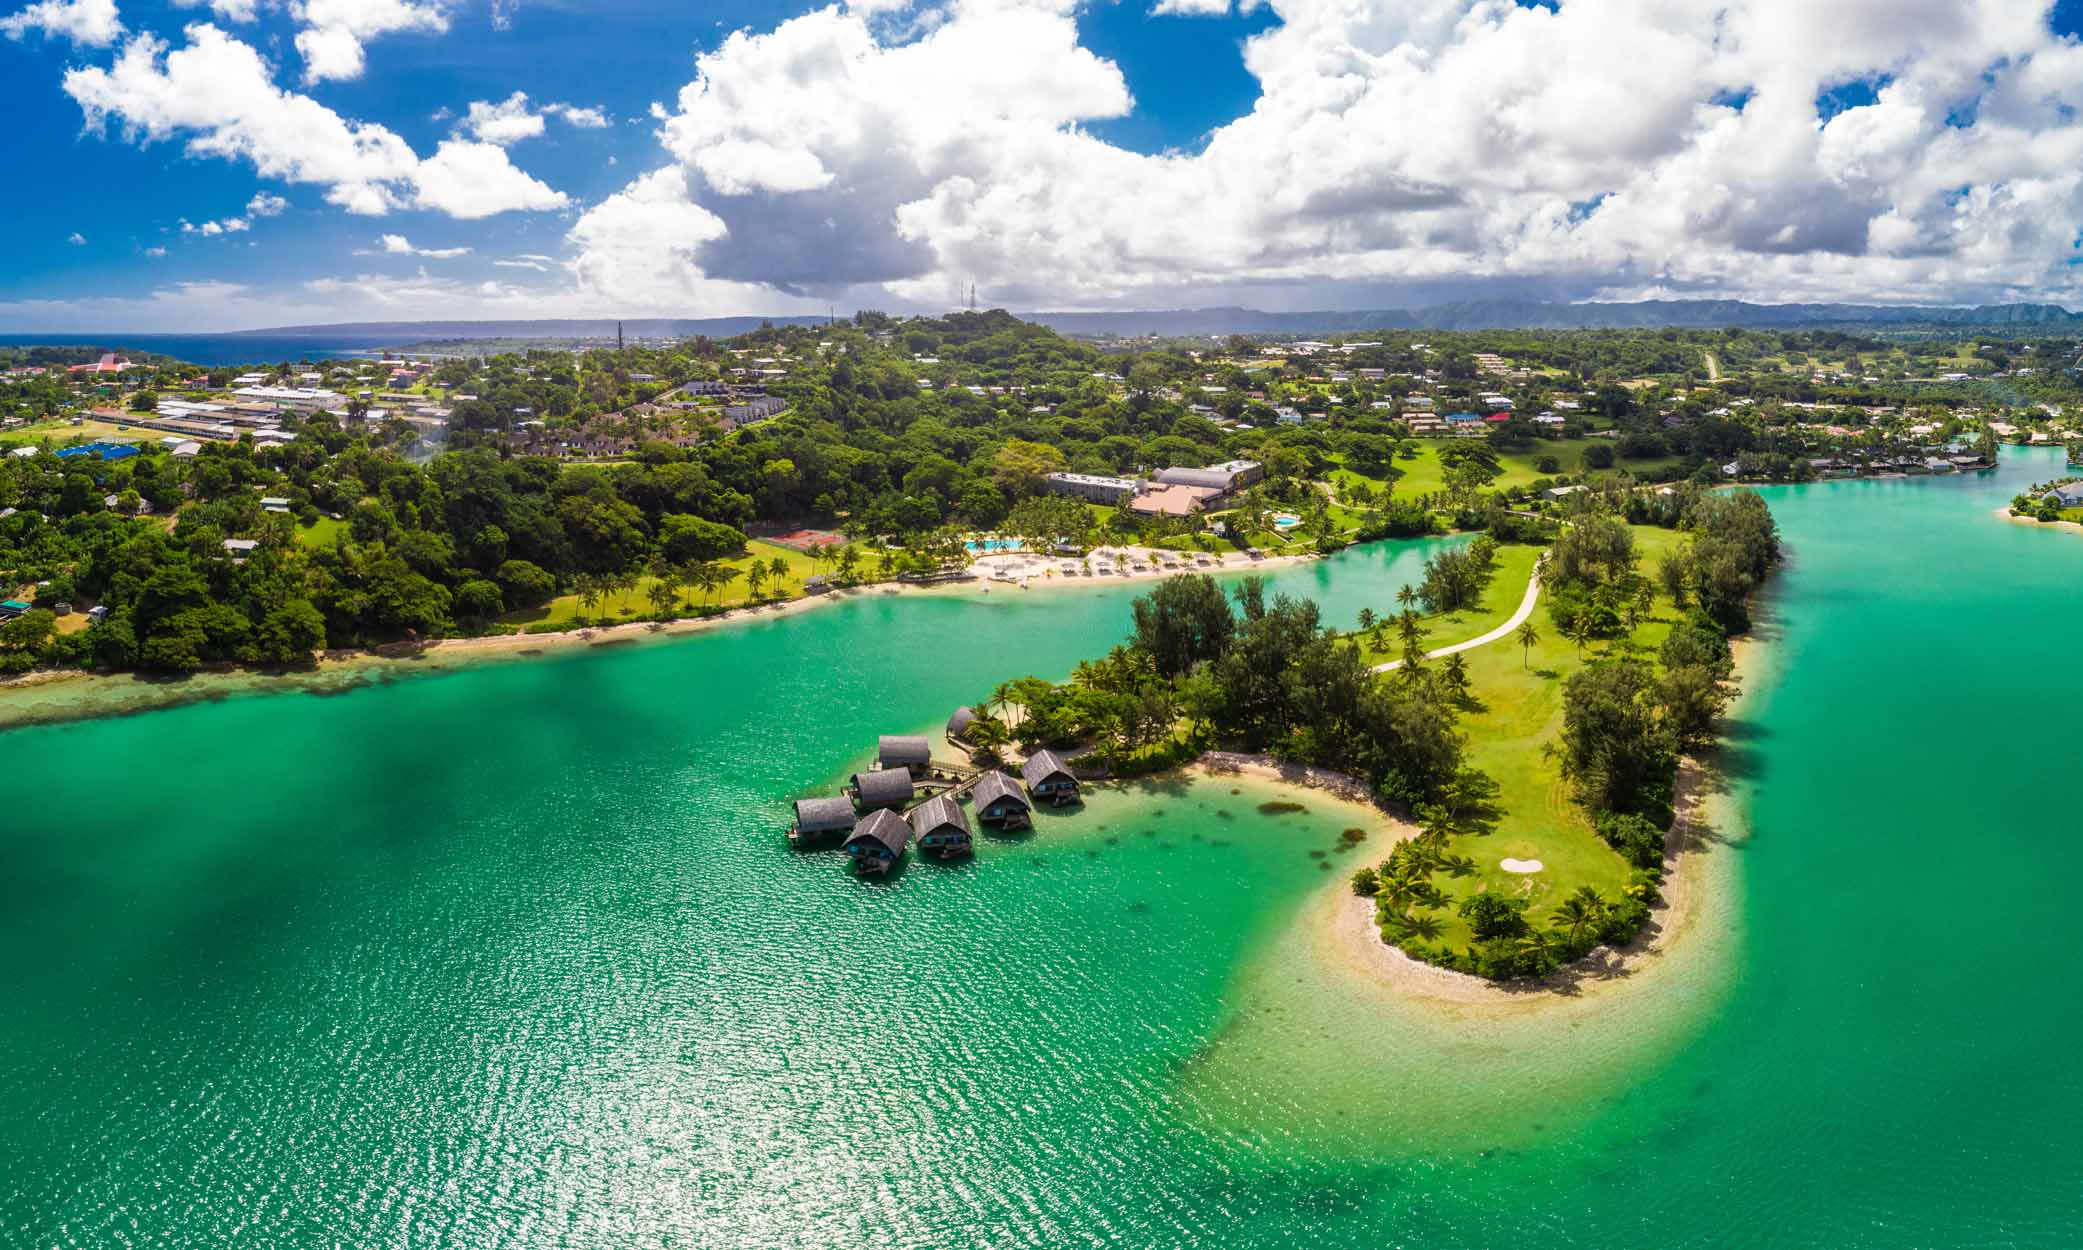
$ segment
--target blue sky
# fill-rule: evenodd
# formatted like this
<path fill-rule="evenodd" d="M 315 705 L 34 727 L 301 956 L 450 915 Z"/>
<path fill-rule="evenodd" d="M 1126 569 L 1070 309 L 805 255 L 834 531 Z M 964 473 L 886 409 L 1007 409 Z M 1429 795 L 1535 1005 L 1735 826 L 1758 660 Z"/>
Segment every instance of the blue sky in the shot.
<path fill-rule="evenodd" d="M 15 247 L 0 270 L 0 330 L 225 329 L 303 321 L 545 315 L 711 315 L 867 306 L 933 311 L 976 282 L 989 302 L 1015 307 L 1378 306 L 1489 293 L 1571 298 L 1708 295 L 1936 302 L 2037 298 L 2072 302 L 2083 210 L 2083 1 L 1671 0 L 1652 6 L 1597 0 L 1285 0 L 1238 9 L 1231 0 L 1080 4 L 1067 0 L 869 0 L 850 6 L 595 0 L 0 0 L 0 97 L 17 191 L 0 210 Z M 515 131 L 468 124 L 472 104 L 505 107 Z"/>

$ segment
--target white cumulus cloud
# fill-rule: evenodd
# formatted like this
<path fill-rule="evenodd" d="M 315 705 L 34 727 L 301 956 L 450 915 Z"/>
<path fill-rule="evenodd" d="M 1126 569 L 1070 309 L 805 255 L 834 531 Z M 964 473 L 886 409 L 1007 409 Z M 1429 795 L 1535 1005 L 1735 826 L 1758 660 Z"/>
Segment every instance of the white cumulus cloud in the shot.
<path fill-rule="evenodd" d="M 227 21 L 244 24 L 257 21 L 259 0 L 174 0 L 175 7 L 186 9 L 207 7 L 214 16 Z"/>
<path fill-rule="evenodd" d="M 441 3 L 421 3 L 416 0 L 293 0 L 292 14 L 303 26 L 294 39 L 296 47 L 305 60 L 305 84 L 359 78 L 365 69 L 364 43 L 376 37 L 399 32 L 443 33 L 449 28 L 449 15 Z"/>
<path fill-rule="evenodd" d="M 432 249 L 415 247 L 406 236 L 395 234 L 384 234 L 380 240 L 383 253 L 390 255 L 407 255 L 435 259 L 450 259 L 470 254 L 470 247 Z"/>
<path fill-rule="evenodd" d="M 17 40 L 33 29 L 48 37 L 64 37 L 77 44 L 92 47 L 104 47 L 116 41 L 125 31 L 114 0 L 40 0 L 19 11 L 0 19 L 0 33 Z"/>
<path fill-rule="evenodd" d="M 286 211 L 289 206 L 288 200 L 281 196 L 266 192 L 259 192 L 247 204 L 248 217 L 265 218 L 277 216 Z"/>
<path fill-rule="evenodd" d="M 1660 293 L 1933 301 L 2069 297 L 2083 293 L 2070 263 L 2083 204 L 2083 45 L 2051 34 L 2043 0 L 1566 0 L 1550 8 L 1493 0 L 1269 0 L 1281 22 L 1245 42 L 1243 64 L 1260 86 L 1255 105 L 1184 152 L 1143 153 L 1100 138 L 1090 128 L 1136 107 L 1121 69 L 1082 44 L 1070 0 L 956 0 L 899 30 L 857 7 L 822 9 L 728 39 L 704 55 L 672 107 L 653 109 L 670 163 L 586 213 L 571 232 L 580 280 L 641 297 L 723 281 L 792 296 L 864 286 L 919 305 L 944 304 L 973 280 L 1000 302 L 1028 308 L 1152 304 L 1225 291 L 1322 293 L 1507 282 L 1578 296 Z M 1821 94 L 1864 82 L 1873 102 L 1841 110 L 1818 107 Z M 1159 11 L 1189 15 L 1231 10 L 1216 0 L 1159 0 Z"/>
<path fill-rule="evenodd" d="M 555 102 L 533 107 L 526 92 L 516 91 L 502 102 L 472 101 L 458 129 L 480 141 L 506 146 L 545 134 L 547 117 L 558 117 L 574 127 L 585 129 L 606 128 L 610 123 L 602 109 Z"/>
<path fill-rule="evenodd" d="M 262 177 L 323 187 L 326 201 L 359 214 L 382 214 L 399 207 L 423 207 L 470 219 L 507 211 L 562 207 L 567 198 L 512 165 L 503 150 L 493 145 L 448 141 L 423 161 L 400 136 L 381 125 L 350 121 L 314 99 L 275 87 L 267 64 L 252 47 L 207 24 L 188 27 L 186 47 L 172 50 L 157 37 L 143 33 L 128 41 L 112 65 L 75 68 L 66 72 L 63 89 L 81 105 L 91 129 L 117 124 L 126 136 L 145 142 L 184 138 L 188 154 L 250 161 Z"/>
<path fill-rule="evenodd" d="M 505 100 L 497 103 L 478 101 L 471 102 L 461 127 L 480 141 L 506 146 L 545 133 L 544 115 L 531 109 L 525 92 L 516 91 Z"/>
<path fill-rule="evenodd" d="M 184 218 L 178 223 L 183 234 L 195 234 L 205 237 L 214 237 L 232 233 L 241 233 L 250 229 L 250 222 L 242 218 L 229 218 L 193 223 Z"/>

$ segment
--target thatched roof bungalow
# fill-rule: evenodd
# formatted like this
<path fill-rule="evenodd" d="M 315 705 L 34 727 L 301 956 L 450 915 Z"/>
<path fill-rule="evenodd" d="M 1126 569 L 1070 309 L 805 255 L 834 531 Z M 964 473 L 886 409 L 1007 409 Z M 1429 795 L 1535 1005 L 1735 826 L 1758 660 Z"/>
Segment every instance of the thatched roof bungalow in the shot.
<path fill-rule="evenodd" d="M 972 707 L 963 706 L 957 708 L 947 723 L 946 736 L 952 740 L 962 740 L 978 718 Z"/>
<path fill-rule="evenodd" d="M 876 809 L 901 807 L 909 803 L 914 797 L 913 779 L 908 770 L 899 768 L 872 771 L 854 774 L 850 782 L 855 806 L 864 812 Z"/>
<path fill-rule="evenodd" d="M 1011 828 L 1025 828 L 1030 822 L 1031 803 L 1019 784 L 1002 771 L 996 769 L 983 773 L 971 792 L 978 821 L 983 824 Z"/>
<path fill-rule="evenodd" d="M 902 856 L 913 835 L 911 828 L 902 817 L 885 809 L 875 811 L 860 821 L 843 845 L 845 852 L 854 859 L 857 872 L 868 874 L 884 873 Z"/>
<path fill-rule="evenodd" d="M 836 833 L 850 833 L 856 825 L 856 815 L 852 802 L 844 797 L 827 797 L 796 800 L 794 805 L 795 825 L 789 835 L 791 842 L 820 838 Z"/>
<path fill-rule="evenodd" d="M 1046 801 L 1058 806 L 1079 800 L 1080 793 L 1078 781 L 1066 762 L 1053 750 L 1044 749 L 1031 756 L 1022 767 L 1022 777 L 1031 796 L 1037 801 Z"/>
<path fill-rule="evenodd" d="M 972 848 L 972 836 L 968 821 L 957 801 L 944 793 L 930 798 L 911 811 L 907 820 L 923 852 L 942 857 L 947 857 L 969 853 Z"/>
<path fill-rule="evenodd" d="M 878 766 L 882 769 L 908 769 L 914 776 L 924 772 L 931 764 L 931 747 L 928 738 L 922 735 L 882 735 L 878 743 Z"/>

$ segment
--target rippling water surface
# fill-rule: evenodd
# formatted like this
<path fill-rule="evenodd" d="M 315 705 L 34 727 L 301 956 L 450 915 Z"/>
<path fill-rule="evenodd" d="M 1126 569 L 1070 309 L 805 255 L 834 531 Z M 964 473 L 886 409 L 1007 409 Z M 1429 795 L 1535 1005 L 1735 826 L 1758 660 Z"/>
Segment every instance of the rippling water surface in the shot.
<path fill-rule="evenodd" d="M 2083 1214 L 2083 1080 L 2069 1061 L 2078 1027 L 2071 801 L 2080 754 L 2058 716 L 2083 702 L 2073 640 L 2083 596 L 2083 538 L 2003 525 L 1985 515 L 2019 483 L 2059 467 L 2024 457 L 1979 480 L 1827 485 L 1772 493 L 1796 556 L 1776 599 L 1777 678 L 1746 715 L 1731 757 L 1754 835 L 1728 858 L 1744 917 L 1700 946 L 1717 971 L 1587 1018 L 1457 1037 L 1314 966 L 1297 921 L 1345 863 L 1332 853 L 1343 812 L 1260 813 L 1261 791 L 1219 782 L 1115 792 L 953 867 L 918 862 L 884 885 L 854 882 L 830 855 L 791 855 L 779 837 L 787 798 L 828 787 L 880 732 L 920 727 L 1009 674 L 1062 671 L 1125 632 L 1128 590 L 869 599 L 678 642 L 382 684 L 338 698 L 252 697 L 0 735 L 10 799 L 0 871 L 0 1245 L 49 1246 L 745 1247 L 1590 1245 L 2072 1245 Z M 1280 575 L 1287 588 L 1328 598 L 1333 619 L 1389 608 L 1420 552 L 1376 548 Z"/>

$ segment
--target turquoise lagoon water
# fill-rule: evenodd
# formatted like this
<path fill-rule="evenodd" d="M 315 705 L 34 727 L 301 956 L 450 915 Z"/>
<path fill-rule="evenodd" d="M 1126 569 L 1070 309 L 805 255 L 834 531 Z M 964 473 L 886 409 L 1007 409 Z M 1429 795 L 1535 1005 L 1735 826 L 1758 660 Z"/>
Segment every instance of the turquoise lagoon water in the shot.
<path fill-rule="evenodd" d="M 2083 540 L 1990 519 L 2017 485 L 2060 469 L 2036 453 L 1971 479 L 1821 485 L 1770 492 L 1794 555 L 1773 602 L 1773 674 L 1747 706 L 1728 755 L 1749 835 L 1714 853 L 1740 903 L 1681 953 L 1691 971 L 1507 1022 L 1429 1020 L 1317 965 L 1304 922 L 1335 891 L 1337 810 L 1263 815 L 1261 790 L 1216 782 L 1115 791 L 956 867 L 914 863 L 884 885 L 855 882 L 833 854 L 792 855 L 779 836 L 787 798 L 827 787 L 883 731 L 925 724 L 1009 674 L 1059 671 L 1120 637 L 1133 587 L 867 598 L 684 640 L 384 683 L 338 697 L 258 696 L 0 734 L 11 799 L 0 872 L 0 1244 L 30 1246 L 770 1247 L 1135 1246 L 2073 1246 L 2083 1222 L 2083 1077 L 2073 1062 L 2077 749 L 2061 715 L 2083 699 L 2073 640 L 2083 597 Z M 1377 548 L 1280 572 L 1282 587 L 1325 597 L 1331 620 L 1390 607 L 1423 549 Z"/>

